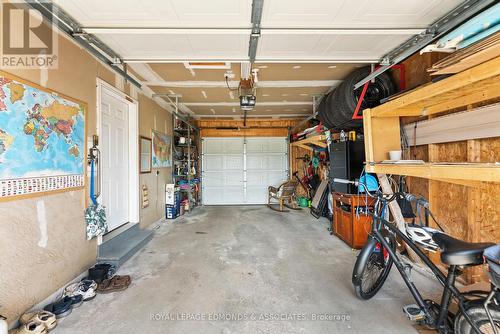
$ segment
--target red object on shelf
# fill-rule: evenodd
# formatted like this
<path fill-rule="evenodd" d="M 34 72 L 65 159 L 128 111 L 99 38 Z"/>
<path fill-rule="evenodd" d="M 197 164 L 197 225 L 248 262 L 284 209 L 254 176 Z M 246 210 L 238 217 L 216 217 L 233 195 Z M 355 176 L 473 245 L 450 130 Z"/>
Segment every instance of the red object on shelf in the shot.
<path fill-rule="evenodd" d="M 359 115 L 360 108 L 368 87 L 370 83 L 370 81 L 369 81 L 364 84 L 363 89 L 361 93 L 355 110 L 352 117 L 353 120 L 358 120 L 363 119 L 363 115 Z M 405 80 L 406 80 L 405 72 L 405 68 L 404 64 L 399 64 L 391 66 L 391 68 L 398 69 L 400 72 L 400 81 L 399 79 L 400 87 L 400 91 L 404 91 L 406 88 Z M 379 66 L 374 69 L 378 69 Z"/>

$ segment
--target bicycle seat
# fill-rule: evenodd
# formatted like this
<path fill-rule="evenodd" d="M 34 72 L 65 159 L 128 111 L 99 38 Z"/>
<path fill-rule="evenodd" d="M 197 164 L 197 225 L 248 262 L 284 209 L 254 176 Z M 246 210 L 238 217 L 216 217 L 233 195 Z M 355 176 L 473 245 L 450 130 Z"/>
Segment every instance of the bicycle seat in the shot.
<path fill-rule="evenodd" d="M 432 238 L 441 249 L 442 250 L 441 257 L 442 262 L 449 265 L 479 265 L 483 263 L 483 250 L 495 244 L 491 243 L 471 243 L 456 239 L 443 233 L 435 233 Z"/>

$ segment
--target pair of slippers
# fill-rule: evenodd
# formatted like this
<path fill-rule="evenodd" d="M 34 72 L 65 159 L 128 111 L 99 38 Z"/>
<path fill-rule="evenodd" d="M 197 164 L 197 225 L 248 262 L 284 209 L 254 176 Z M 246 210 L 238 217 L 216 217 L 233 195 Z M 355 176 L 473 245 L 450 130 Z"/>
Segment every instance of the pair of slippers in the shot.
<path fill-rule="evenodd" d="M 26 313 L 21 316 L 19 320 L 22 325 L 13 333 L 18 334 L 45 334 L 54 329 L 57 325 L 56 315 L 50 312 L 43 310 L 45 311 L 38 311 Z"/>
<path fill-rule="evenodd" d="M 116 275 L 111 278 L 106 279 L 102 280 L 102 282 L 98 284 L 97 288 L 97 292 L 100 293 L 110 293 L 120 291 L 122 291 L 128 288 L 131 283 L 131 277 L 128 275 L 119 276 L 121 275 Z"/>

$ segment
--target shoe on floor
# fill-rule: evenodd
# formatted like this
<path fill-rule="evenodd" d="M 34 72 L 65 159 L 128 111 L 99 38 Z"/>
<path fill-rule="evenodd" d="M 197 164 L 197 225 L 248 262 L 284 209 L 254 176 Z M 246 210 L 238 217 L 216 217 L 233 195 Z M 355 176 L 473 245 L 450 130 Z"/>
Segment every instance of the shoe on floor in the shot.
<path fill-rule="evenodd" d="M 78 295 L 82 296 L 83 301 L 88 301 L 94 298 L 96 295 L 97 284 L 92 280 L 83 280 L 80 282 L 72 283 L 65 288 L 63 295 L 63 298 L 67 296 L 72 297 Z"/>
<path fill-rule="evenodd" d="M 78 294 L 76 295 L 70 296 L 66 296 L 61 299 L 64 301 L 68 301 L 71 303 L 71 307 L 74 308 L 76 308 L 82 305 L 83 301 L 83 299 L 82 295 Z"/>
<path fill-rule="evenodd" d="M 44 309 L 45 310 L 55 314 L 56 318 L 62 318 L 67 316 L 68 315 L 72 312 L 72 300 L 69 299 L 65 300 L 62 298 L 52 303 L 45 306 Z"/>
<path fill-rule="evenodd" d="M 16 330 L 12 333 L 19 334 L 46 334 L 48 331 L 45 325 L 42 323 L 36 320 L 31 320 L 26 323 L 22 325 Z"/>
<path fill-rule="evenodd" d="M 48 332 L 57 326 L 56 316 L 52 313 L 48 311 L 43 310 L 41 311 L 29 312 L 22 315 L 19 320 L 22 325 L 29 323 L 31 321 L 39 322 L 42 323 L 46 328 Z"/>
<path fill-rule="evenodd" d="M 106 279 L 99 283 L 97 290 L 98 293 L 109 293 L 113 292 L 122 291 L 128 288 L 128 287 L 131 283 L 131 277 L 128 275 L 121 276 L 119 275 L 115 275 L 110 279 Z"/>

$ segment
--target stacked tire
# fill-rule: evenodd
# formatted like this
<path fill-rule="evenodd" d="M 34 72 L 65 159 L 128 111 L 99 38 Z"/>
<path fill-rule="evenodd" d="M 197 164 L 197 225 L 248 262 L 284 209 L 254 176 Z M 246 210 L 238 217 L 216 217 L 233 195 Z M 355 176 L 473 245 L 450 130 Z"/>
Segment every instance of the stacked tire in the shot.
<path fill-rule="evenodd" d="M 349 75 L 340 85 L 322 99 L 318 107 L 318 116 L 325 127 L 335 130 L 348 130 L 357 129 L 363 126 L 362 120 L 353 120 L 352 117 L 356 107 L 363 88 L 353 89 L 355 84 L 370 74 L 371 70 L 370 65 L 356 70 Z M 360 108 L 360 115 L 363 109 L 372 108 L 380 104 L 380 101 L 392 95 L 396 92 L 395 86 L 389 73 L 385 72 L 375 78 L 369 85 Z"/>

